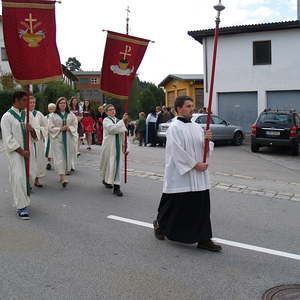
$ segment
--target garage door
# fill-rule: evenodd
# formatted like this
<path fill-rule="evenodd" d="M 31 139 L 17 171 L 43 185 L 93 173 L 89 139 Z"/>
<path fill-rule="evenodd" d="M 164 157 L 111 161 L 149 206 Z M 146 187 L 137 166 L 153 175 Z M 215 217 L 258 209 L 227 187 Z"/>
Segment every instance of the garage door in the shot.
<path fill-rule="evenodd" d="M 256 120 L 258 114 L 257 101 L 257 92 L 239 92 L 237 93 L 218 93 L 218 106 L 219 116 L 232 124 L 241 126 L 245 132 L 251 132 L 251 126 Z"/>
<path fill-rule="evenodd" d="M 273 91 L 267 92 L 267 107 L 272 109 L 285 110 L 290 110 L 294 109 L 300 112 L 300 91 L 298 90 L 292 90 L 290 91 Z"/>

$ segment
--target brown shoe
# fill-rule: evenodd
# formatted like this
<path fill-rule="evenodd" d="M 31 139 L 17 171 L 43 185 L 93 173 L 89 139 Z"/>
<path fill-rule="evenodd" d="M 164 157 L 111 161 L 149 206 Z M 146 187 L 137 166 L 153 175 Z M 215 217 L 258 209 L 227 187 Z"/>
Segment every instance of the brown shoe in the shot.
<path fill-rule="evenodd" d="M 155 221 L 154 219 L 153 223 L 154 233 L 155 237 L 159 240 L 165 240 L 165 236 L 160 230 L 159 225 L 156 219 Z"/>
<path fill-rule="evenodd" d="M 199 242 L 198 241 L 197 248 L 206 250 L 214 252 L 219 252 L 223 249 L 222 248 L 221 246 L 216 244 L 210 239 L 210 240 Z"/>

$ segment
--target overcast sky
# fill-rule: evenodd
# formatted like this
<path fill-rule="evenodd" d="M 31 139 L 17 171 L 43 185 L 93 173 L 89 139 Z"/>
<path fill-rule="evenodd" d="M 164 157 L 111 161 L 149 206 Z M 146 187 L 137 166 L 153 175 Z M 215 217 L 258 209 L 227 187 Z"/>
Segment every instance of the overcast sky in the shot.
<path fill-rule="evenodd" d="M 187 31 L 211 28 L 215 26 L 214 22 L 216 13 L 213 7 L 219 0 L 107 0 L 62 0 L 62 4 L 57 4 L 57 28 L 58 46 L 62 63 L 66 63 L 67 57 L 74 56 L 82 63 L 82 70 L 100 70 L 101 66 L 106 36 L 101 29 L 105 29 L 125 33 L 126 8 L 129 4 L 131 10 L 130 19 L 130 34 L 136 36 L 150 39 L 156 42 L 149 45 L 147 52 L 139 70 L 140 79 L 150 81 L 157 84 L 169 74 L 180 73 L 203 73 L 202 52 L 202 46 L 187 34 Z M 296 8 L 297 0 L 222 0 L 227 9 L 221 15 L 222 26 L 292 20 L 296 19 Z"/>

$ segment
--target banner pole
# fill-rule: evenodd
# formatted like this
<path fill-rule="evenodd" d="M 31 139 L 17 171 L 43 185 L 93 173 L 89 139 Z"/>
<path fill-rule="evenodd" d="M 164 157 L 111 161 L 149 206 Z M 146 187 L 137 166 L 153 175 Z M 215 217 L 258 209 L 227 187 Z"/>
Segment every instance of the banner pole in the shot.
<path fill-rule="evenodd" d="M 124 162 L 124 181 L 126 185 L 128 181 L 128 148 L 128 132 L 125 132 L 125 145 Z M 125 101 L 124 105 L 125 109 L 125 113 L 129 114 L 128 113 L 128 108 L 129 104 L 128 97 Z M 128 121 L 127 121 L 125 125 L 128 125 Z M 128 126 L 127 127 L 128 129 Z"/>
<path fill-rule="evenodd" d="M 209 95 L 209 99 L 207 115 L 207 119 L 206 130 L 210 129 L 211 118 L 212 112 L 212 103 L 214 87 L 215 75 L 216 64 L 219 35 L 219 31 L 220 31 L 219 27 L 221 20 L 220 22 L 220 17 L 221 11 L 225 9 L 226 8 L 222 5 L 221 0 L 219 0 L 219 4 L 214 6 L 214 7 L 218 12 L 218 14 L 216 20 L 216 24 L 214 38 L 214 43 L 213 54 L 212 65 L 211 78 Z M 207 156 L 209 149 L 209 140 L 205 138 L 205 145 L 204 149 L 203 162 L 206 163 L 207 161 Z"/>
<path fill-rule="evenodd" d="M 27 85 L 26 88 L 27 99 L 26 108 L 26 124 L 29 124 L 30 120 L 29 115 L 30 117 L 30 108 L 29 104 L 30 100 L 30 85 Z M 30 131 L 26 129 L 26 142 L 25 149 L 26 151 L 30 151 Z M 27 159 L 26 160 L 26 175 L 29 183 L 30 177 L 30 158 L 29 158 Z"/>

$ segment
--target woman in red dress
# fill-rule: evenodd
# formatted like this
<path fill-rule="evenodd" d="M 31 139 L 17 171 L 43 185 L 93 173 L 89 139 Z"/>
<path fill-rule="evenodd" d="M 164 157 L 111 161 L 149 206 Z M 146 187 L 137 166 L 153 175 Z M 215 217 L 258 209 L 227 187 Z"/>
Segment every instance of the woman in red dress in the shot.
<path fill-rule="evenodd" d="M 103 106 L 99 106 L 98 108 L 98 112 L 96 116 L 96 129 L 97 141 L 98 145 L 102 145 L 103 137 L 103 121 L 107 116 L 106 114 Z"/>
<path fill-rule="evenodd" d="M 92 139 L 92 135 L 94 128 L 94 117 L 91 108 L 89 99 L 84 101 L 83 112 L 83 118 L 81 122 L 82 126 L 83 126 L 84 132 L 86 136 L 87 142 L 88 145 L 87 150 L 91 150 Z"/>

